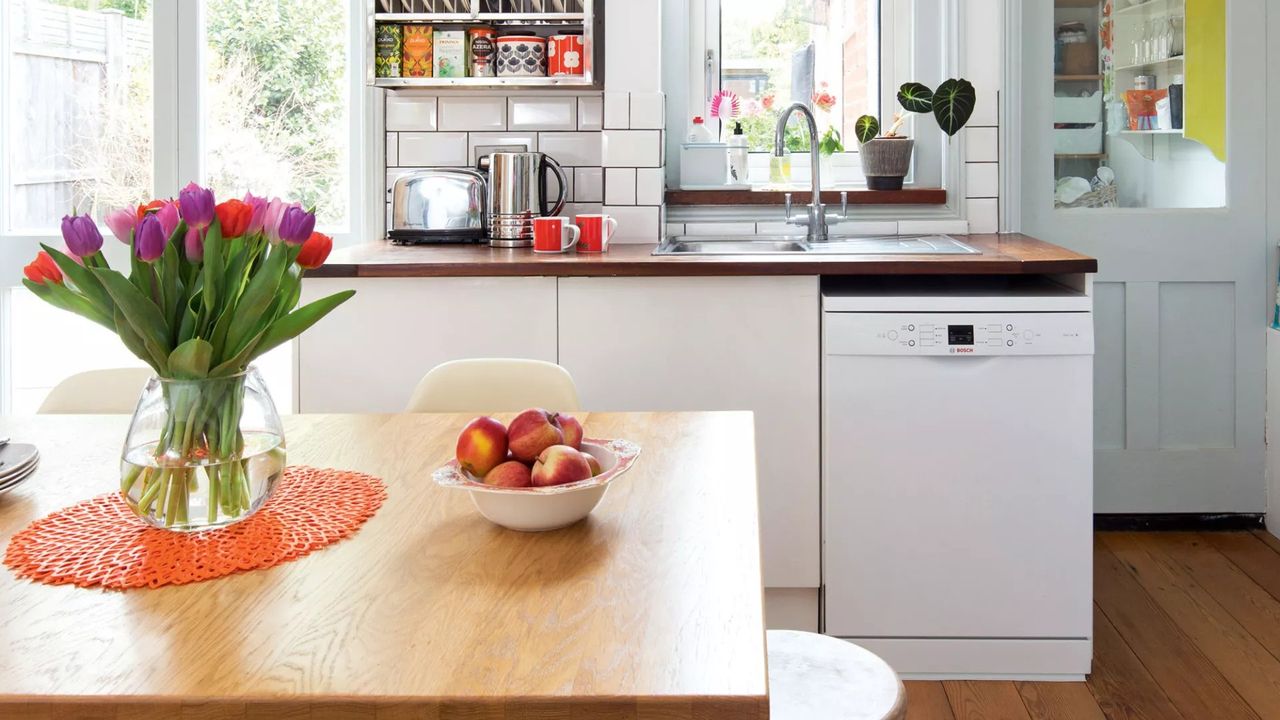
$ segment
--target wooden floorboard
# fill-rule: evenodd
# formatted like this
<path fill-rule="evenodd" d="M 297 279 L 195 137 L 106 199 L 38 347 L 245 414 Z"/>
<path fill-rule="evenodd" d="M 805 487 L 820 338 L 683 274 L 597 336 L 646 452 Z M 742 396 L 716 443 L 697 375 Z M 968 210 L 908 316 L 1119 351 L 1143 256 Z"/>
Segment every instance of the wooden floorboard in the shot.
<path fill-rule="evenodd" d="M 1093 670 L 1085 683 L 945 681 L 907 683 L 909 720 L 1280 720 L 1280 540 L 1259 531 L 1233 532 L 1120 533 L 1102 532 L 1095 534 L 1094 572 L 1095 596 Z"/>

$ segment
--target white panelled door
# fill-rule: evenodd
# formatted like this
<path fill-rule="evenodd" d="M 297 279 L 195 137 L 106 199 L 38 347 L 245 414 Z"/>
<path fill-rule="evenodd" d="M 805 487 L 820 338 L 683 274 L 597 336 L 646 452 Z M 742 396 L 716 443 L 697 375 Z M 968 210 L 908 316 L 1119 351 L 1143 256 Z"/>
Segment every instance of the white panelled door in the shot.
<path fill-rule="evenodd" d="M 1095 380 L 1096 511 L 1101 513 L 1264 512 L 1265 327 L 1270 315 L 1267 274 L 1267 73 L 1280 73 L 1274 58 L 1268 59 L 1267 15 L 1277 13 L 1272 0 L 1184 4 L 1226 7 L 1226 166 L 1174 131 L 1108 134 L 1103 151 L 1055 148 L 1055 93 L 1079 98 L 1089 93 L 1061 66 L 1055 68 L 1055 35 L 1065 20 L 1090 19 L 1074 14 L 1081 2 L 1039 0 L 1011 5 L 1010 29 L 1021 30 L 1021 58 L 1011 57 L 1022 122 L 1012 122 L 1014 151 L 1021 154 L 1020 202 L 1022 231 L 1099 258 L 1095 289 L 1097 348 Z M 1137 75 L 1153 75 L 1159 89 L 1185 76 L 1186 95 L 1219 91 L 1222 83 L 1195 82 L 1190 58 L 1149 58 L 1161 45 L 1143 47 L 1141 34 L 1156 38 L 1170 24 L 1116 1 L 1116 32 L 1138 36 L 1115 44 L 1116 90 L 1134 88 Z M 1117 176 L 1120 208 L 1055 209 L 1055 184 L 1060 177 L 1092 175 L 1097 166 L 1108 166 Z M 1105 120 L 1113 130 L 1125 127 L 1123 110 Z M 1174 8 L 1179 0 L 1146 5 Z M 1082 133 L 1090 127 L 1072 124 L 1067 129 Z M 1196 52 L 1188 35 L 1186 55 Z M 1176 10 L 1171 27 L 1180 29 Z"/>

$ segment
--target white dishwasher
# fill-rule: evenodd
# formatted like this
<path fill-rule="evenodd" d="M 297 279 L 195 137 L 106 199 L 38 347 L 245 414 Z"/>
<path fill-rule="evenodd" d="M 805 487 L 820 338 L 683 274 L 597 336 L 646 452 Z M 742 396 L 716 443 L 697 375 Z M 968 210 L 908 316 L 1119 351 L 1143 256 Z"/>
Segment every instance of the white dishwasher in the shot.
<path fill-rule="evenodd" d="M 916 279 L 823 285 L 823 615 L 826 634 L 853 640 L 882 656 L 901 673 L 925 677 L 1003 677 L 1078 678 L 1090 670 L 1092 613 L 1092 385 L 1093 325 L 1089 296 L 1044 278 Z"/>

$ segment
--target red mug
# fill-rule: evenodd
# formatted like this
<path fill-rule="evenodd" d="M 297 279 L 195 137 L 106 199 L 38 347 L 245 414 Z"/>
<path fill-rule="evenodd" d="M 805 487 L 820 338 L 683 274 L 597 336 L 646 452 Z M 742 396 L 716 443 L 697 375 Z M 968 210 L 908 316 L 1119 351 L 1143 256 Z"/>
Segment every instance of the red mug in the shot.
<path fill-rule="evenodd" d="M 578 252 L 606 252 L 611 239 L 616 232 L 619 223 L 615 219 L 607 215 L 577 215 L 575 220 L 582 233 L 581 241 L 578 247 Z"/>
<path fill-rule="evenodd" d="M 533 220 L 534 230 L 534 251 L 541 253 L 563 253 L 573 249 L 579 242 L 581 231 L 579 226 L 569 223 L 567 217 L 540 217 Z"/>

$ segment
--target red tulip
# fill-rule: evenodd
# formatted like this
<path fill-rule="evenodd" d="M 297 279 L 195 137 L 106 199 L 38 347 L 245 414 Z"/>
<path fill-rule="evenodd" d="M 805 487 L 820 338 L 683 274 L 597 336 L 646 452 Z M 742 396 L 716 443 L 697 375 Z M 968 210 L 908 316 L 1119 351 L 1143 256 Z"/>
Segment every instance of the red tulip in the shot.
<path fill-rule="evenodd" d="M 137 209 L 137 219 L 140 221 L 149 212 L 158 210 L 166 204 L 166 201 L 160 200 L 154 200 L 149 203 L 143 205 L 139 205 Z"/>
<path fill-rule="evenodd" d="M 225 239 L 233 239 L 244 235 L 249 225 L 254 213 L 253 207 L 237 199 L 231 199 L 217 205 L 215 209 L 215 213 L 221 225 L 222 235 Z"/>
<path fill-rule="evenodd" d="M 33 262 L 24 267 L 24 274 L 32 283 L 43 284 L 47 281 L 56 284 L 63 284 L 63 275 L 50 255 L 44 251 L 40 251 Z"/>
<path fill-rule="evenodd" d="M 303 243 L 297 259 L 299 266 L 306 269 L 314 269 L 323 265 L 332 250 L 333 244 L 332 238 L 320 232 L 313 232 L 307 240 Z"/>

